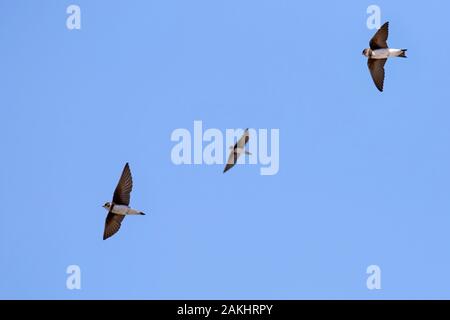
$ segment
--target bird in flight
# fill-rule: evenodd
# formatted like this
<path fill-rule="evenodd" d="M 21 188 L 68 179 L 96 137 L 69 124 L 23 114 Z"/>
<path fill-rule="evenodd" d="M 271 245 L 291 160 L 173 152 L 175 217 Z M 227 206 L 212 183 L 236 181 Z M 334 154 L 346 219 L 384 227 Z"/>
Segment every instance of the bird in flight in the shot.
<path fill-rule="evenodd" d="M 245 146 L 249 140 L 250 136 L 249 133 L 249 129 L 247 128 L 242 136 L 239 140 L 234 146 L 230 146 L 230 150 L 231 150 L 228 160 L 223 172 L 224 173 L 233 167 L 236 163 L 239 157 L 244 153 L 250 155 L 251 155 L 251 153 L 245 150 Z"/>
<path fill-rule="evenodd" d="M 120 228 L 125 215 L 144 215 L 144 213 L 140 211 L 133 209 L 129 207 L 130 199 L 130 194 L 132 190 L 133 183 L 130 169 L 128 163 L 126 163 L 121 176 L 114 193 L 112 202 L 107 202 L 102 206 L 109 212 L 106 219 L 103 240 L 107 239 L 116 233 L 117 233 Z"/>
<path fill-rule="evenodd" d="M 362 54 L 368 58 L 368 67 L 375 85 L 380 92 L 382 92 L 384 83 L 385 73 L 384 66 L 386 62 L 389 57 L 401 57 L 406 58 L 406 53 L 407 49 L 392 49 L 388 47 L 387 42 L 388 35 L 389 31 L 389 22 L 386 22 L 376 33 L 370 41 L 370 47 L 363 50 Z"/>

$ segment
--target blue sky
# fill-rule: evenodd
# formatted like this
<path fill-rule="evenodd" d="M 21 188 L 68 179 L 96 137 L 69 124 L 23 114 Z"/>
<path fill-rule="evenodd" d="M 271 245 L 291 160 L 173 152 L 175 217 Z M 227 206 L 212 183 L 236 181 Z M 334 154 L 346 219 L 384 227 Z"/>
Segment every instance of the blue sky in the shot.
<path fill-rule="evenodd" d="M 343 298 L 359 299 L 400 298 L 450 298 L 450 134 L 448 34 L 449 1 L 430 1 L 422 4 L 405 1 L 260 1 L 178 1 L 28 1 L 1 1 L 0 6 L 0 110 L 2 146 L 0 161 L 0 298 L 53 299 L 194 299 L 235 298 L 260 299 Z M 280 170 L 276 176 L 260 176 L 258 166 L 239 166 L 222 175 L 223 166 L 175 166 L 170 159 L 172 131 L 180 127 L 192 130 L 194 120 L 202 120 L 205 128 L 276 128 L 280 130 Z M 373 85 L 362 52 L 374 32 L 366 27 L 366 8 L 372 4 L 380 5 L 383 21 L 390 21 L 390 46 L 408 48 L 409 58 L 387 62 L 385 92 L 380 94 Z M 127 217 L 119 233 L 106 241 L 101 240 L 106 212 L 100 205 L 110 200 L 124 163 L 129 161 L 134 179 L 132 205 L 148 213 L 143 217 Z M 69 31 L 66 27 L 66 7 L 73 3 L 80 5 L 82 29 Z M 81 266 L 82 290 L 66 289 L 66 266 L 74 264 Z M 381 290 L 366 289 L 366 268 L 374 263 L 382 269 Z"/>

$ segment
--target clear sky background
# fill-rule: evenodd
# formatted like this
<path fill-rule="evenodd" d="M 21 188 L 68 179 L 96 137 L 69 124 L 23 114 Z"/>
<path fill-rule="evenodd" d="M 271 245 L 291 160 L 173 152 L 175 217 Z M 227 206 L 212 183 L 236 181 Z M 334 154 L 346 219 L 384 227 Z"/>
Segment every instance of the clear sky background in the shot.
<path fill-rule="evenodd" d="M 211 1 L 207 0 L 173 1 L 5 1 L 0 1 L 0 139 L 0 298 L 110 299 L 231 298 L 297 299 L 304 298 L 450 298 L 450 168 L 449 1 L 369 1 Z M 222 175 L 223 165 L 174 166 L 170 160 L 172 130 L 179 128 L 193 129 L 193 120 L 202 120 L 205 128 L 280 128 L 280 172 L 274 176 L 261 176 L 257 165 L 239 166 Z M 395 59 L 387 62 L 384 94 L 375 90 L 362 53 L 375 31 L 366 27 L 366 8 L 373 3 L 382 7 L 382 21 L 390 21 L 390 47 L 408 48 L 408 59 Z M 125 162 L 129 162 L 135 180 L 131 205 L 146 212 L 146 216 L 126 217 L 119 233 L 106 241 L 102 240 L 106 212 L 101 206 L 110 199 Z M 82 290 L 66 290 L 67 265 L 79 264 L 82 274 Z M 82 30 L 66 29 L 66 7 L 73 3 L 81 7 Z M 374 263 L 382 269 L 381 290 L 366 289 L 366 268 Z"/>

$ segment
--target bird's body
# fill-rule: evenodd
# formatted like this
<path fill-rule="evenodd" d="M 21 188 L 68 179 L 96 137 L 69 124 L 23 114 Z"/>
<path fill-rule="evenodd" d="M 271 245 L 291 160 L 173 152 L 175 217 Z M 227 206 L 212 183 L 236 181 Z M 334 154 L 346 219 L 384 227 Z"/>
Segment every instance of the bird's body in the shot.
<path fill-rule="evenodd" d="M 389 48 L 387 44 L 387 40 L 389 32 L 389 22 L 386 22 L 376 33 L 370 41 L 370 48 L 364 49 L 362 54 L 368 58 L 367 64 L 372 78 L 375 85 L 379 91 L 383 92 L 385 73 L 384 66 L 388 59 L 392 57 L 401 57 L 406 58 L 406 53 L 407 49 L 399 49 Z"/>
<path fill-rule="evenodd" d="M 128 206 L 124 205 L 112 204 L 108 202 L 109 203 L 105 204 L 105 208 L 109 209 L 109 211 L 115 214 L 120 215 L 124 215 L 122 216 L 129 215 L 145 215 L 143 212 L 136 210 Z M 109 206 L 106 205 L 109 204 Z"/>
<path fill-rule="evenodd" d="M 390 57 L 402 57 L 404 53 L 404 49 L 385 48 L 381 48 L 383 49 L 378 49 L 374 50 L 368 49 L 368 52 L 366 56 L 371 59 L 386 59 Z"/>
<path fill-rule="evenodd" d="M 239 157 L 243 154 L 250 154 L 249 152 L 245 150 L 245 146 L 249 140 L 250 136 L 249 133 L 249 129 L 247 128 L 244 133 L 242 137 L 239 140 L 234 146 L 230 146 L 230 150 L 231 150 L 227 163 L 224 169 L 224 173 L 233 167 L 236 163 Z"/>
<path fill-rule="evenodd" d="M 235 152 L 240 155 L 246 153 L 246 150 L 244 148 L 240 148 L 238 147 L 234 149 Z M 233 149 L 233 147 L 230 147 L 230 149 Z"/>
<path fill-rule="evenodd" d="M 109 211 L 105 222 L 105 228 L 103 237 L 104 241 L 116 233 L 117 233 L 121 226 L 121 224 L 126 215 L 144 215 L 144 213 L 140 211 L 134 209 L 129 206 L 130 200 L 130 196 L 132 189 L 133 184 L 132 179 L 131 172 L 128 163 L 126 163 L 114 193 L 112 202 L 107 202 L 102 206 Z"/>

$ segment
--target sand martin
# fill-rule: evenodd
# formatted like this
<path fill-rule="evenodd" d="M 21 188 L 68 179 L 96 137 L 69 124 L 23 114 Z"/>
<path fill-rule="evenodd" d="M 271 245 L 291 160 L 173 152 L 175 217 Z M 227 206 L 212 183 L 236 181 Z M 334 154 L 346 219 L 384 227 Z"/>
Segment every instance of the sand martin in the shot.
<path fill-rule="evenodd" d="M 370 48 L 364 49 L 362 54 L 368 58 L 368 66 L 373 80 L 376 86 L 381 93 L 383 90 L 384 79 L 385 75 L 384 66 L 386 62 L 389 57 L 401 57 L 406 58 L 406 53 L 407 49 L 392 49 L 388 47 L 387 42 L 388 35 L 389 29 L 389 22 L 386 22 L 376 33 L 370 41 Z"/>
<path fill-rule="evenodd" d="M 230 150 L 232 150 L 230 153 L 227 163 L 223 172 L 224 173 L 233 167 L 236 163 L 241 154 L 245 153 L 246 154 L 251 155 L 251 153 L 245 150 L 245 146 L 249 140 L 250 136 L 249 133 L 249 129 L 247 128 L 242 136 L 239 140 L 234 146 L 230 146 Z"/>
<path fill-rule="evenodd" d="M 115 234 L 120 229 L 121 223 L 126 215 L 144 215 L 144 213 L 140 211 L 133 209 L 129 207 L 130 199 L 130 194 L 132 190 L 132 185 L 133 185 L 131 173 L 128 162 L 126 163 L 121 176 L 114 193 L 112 202 L 106 202 L 103 206 L 108 212 L 105 224 L 105 228 L 103 238 L 105 240 Z"/>

